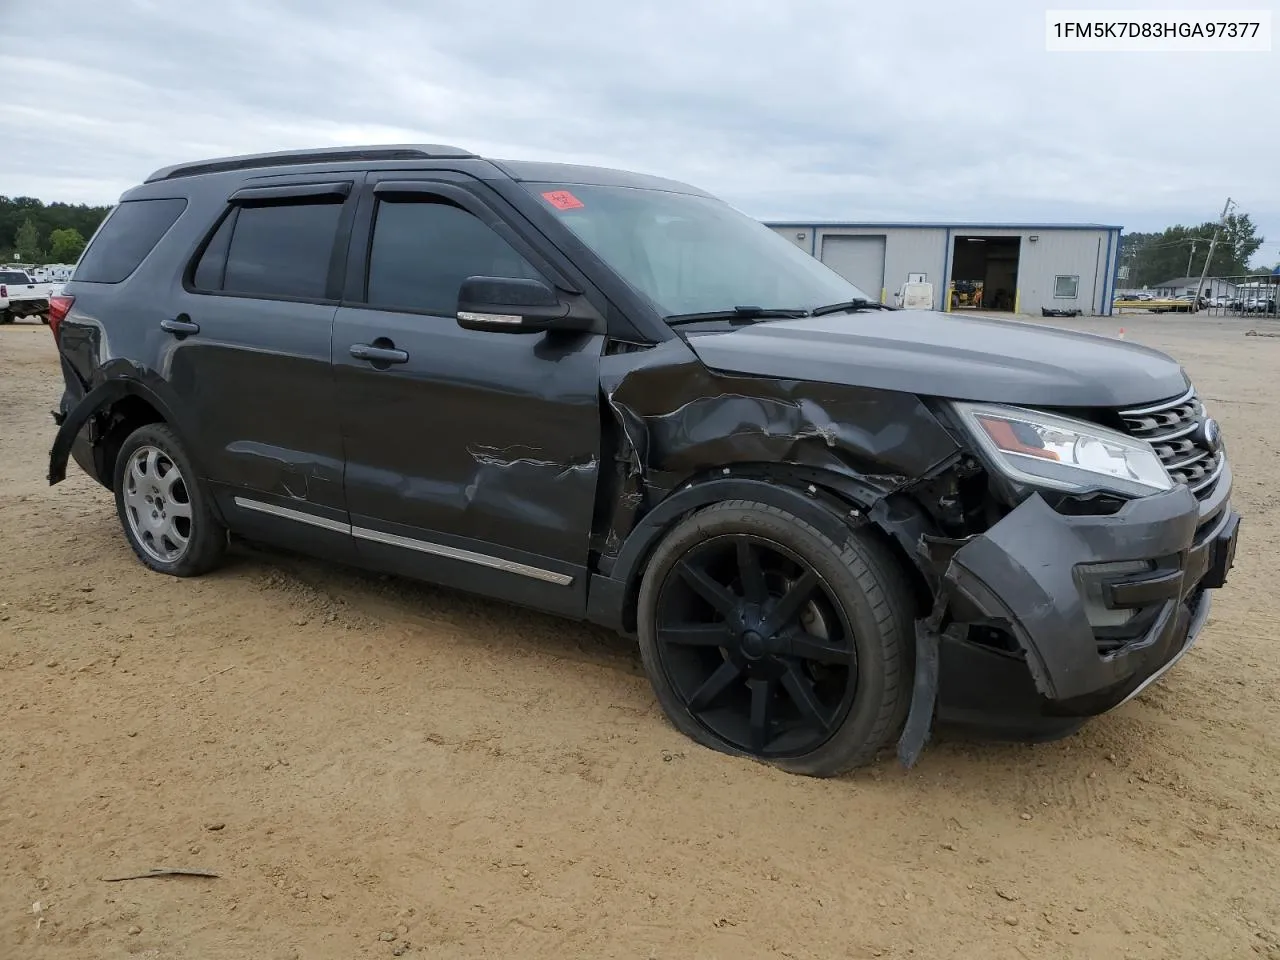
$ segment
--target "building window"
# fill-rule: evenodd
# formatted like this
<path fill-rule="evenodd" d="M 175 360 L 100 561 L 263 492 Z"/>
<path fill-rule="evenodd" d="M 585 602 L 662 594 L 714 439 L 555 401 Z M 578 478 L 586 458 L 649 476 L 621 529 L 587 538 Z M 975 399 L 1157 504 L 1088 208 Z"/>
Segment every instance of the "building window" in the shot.
<path fill-rule="evenodd" d="M 1059 275 L 1055 277 L 1055 284 L 1054 297 L 1059 298 L 1074 299 L 1078 297 L 1079 275 Z"/>

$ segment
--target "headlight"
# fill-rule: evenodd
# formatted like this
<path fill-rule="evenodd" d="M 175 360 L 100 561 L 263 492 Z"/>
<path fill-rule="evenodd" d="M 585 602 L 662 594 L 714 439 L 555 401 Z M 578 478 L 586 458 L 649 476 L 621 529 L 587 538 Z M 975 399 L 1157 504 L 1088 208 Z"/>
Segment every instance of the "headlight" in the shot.
<path fill-rule="evenodd" d="M 1143 496 L 1172 488 L 1174 483 L 1149 443 L 1088 422 L 1017 407 L 956 402 L 954 406 L 968 429 L 987 454 L 992 465 L 1011 478 L 1030 485 L 1077 492 L 1102 489 L 1128 496 Z"/>

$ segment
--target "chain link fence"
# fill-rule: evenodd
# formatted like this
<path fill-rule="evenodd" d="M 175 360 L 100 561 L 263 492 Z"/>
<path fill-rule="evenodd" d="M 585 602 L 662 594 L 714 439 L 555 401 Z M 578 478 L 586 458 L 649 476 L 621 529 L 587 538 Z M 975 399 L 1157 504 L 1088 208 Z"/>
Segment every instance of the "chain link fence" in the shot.
<path fill-rule="evenodd" d="M 1254 317 L 1261 319 L 1280 319 L 1280 275 L 1261 273 L 1249 275 L 1228 277 L 1207 277 L 1202 283 L 1194 279 L 1185 286 L 1174 289 L 1119 291 L 1113 304 L 1116 312 L 1140 311 L 1154 313 L 1204 313 L 1211 316 Z"/>

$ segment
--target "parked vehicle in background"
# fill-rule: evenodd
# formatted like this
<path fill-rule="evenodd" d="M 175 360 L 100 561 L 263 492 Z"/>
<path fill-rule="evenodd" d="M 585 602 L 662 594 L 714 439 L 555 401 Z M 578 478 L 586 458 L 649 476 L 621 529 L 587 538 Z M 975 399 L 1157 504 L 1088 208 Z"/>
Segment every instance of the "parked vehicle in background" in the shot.
<path fill-rule="evenodd" d="M 37 317 L 47 324 L 50 292 L 50 285 L 35 282 L 25 270 L 7 269 L 0 269 L 0 324 L 7 324 L 26 317 Z"/>
<path fill-rule="evenodd" d="M 903 284 L 894 297 L 896 306 L 901 309 L 916 310 L 932 310 L 934 305 L 934 288 L 932 283 L 924 282 L 909 282 Z"/>
<path fill-rule="evenodd" d="M 75 264 L 46 264 L 27 270 L 36 283 L 52 282 L 64 282 L 70 279 L 74 271 Z"/>
<path fill-rule="evenodd" d="M 1249 313 L 1277 313 L 1277 300 L 1275 296 L 1267 294 L 1259 294 L 1248 297 L 1244 302 L 1243 307 L 1244 312 Z"/>
<path fill-rule="evenodd" d="M 1239 522 L 1222 435 L 1180 365 L 1137 344 L 1044 326 L 923 310 L 893 311 L 767 227 L 694 187 L 641 174 L 551 163 L 492 161 L 446 146 L 366 146 L 217 159 L 160 169 L 113 207 L 50 313 L 64 378 L 48 481 L 64 480 L 69 457 L 113 495 L 122 533 L 141 563 L 167 576 L 199 576 L 221 563 L 231 533 L 605 625 L 635 638 L 658 701 L 675 727 L 704 745 L 808 775 L 830 775 L 867 762 L 894 739 L 905 762 L 915 760 L 936 717 L 1015 737 L 1058 737 L 1137 695 L 1190 649 L 1233 562 Z"/>
<path fill-rule="evenodd" d="M 1148 310 L 1153 313 L 1159 314 L 1172 312 L 1183 313 L 1193 313 L 1199 310 L 1193 298 L 1188 295 L 1181 297 L 1158 298 L 1140 303 L 1140 308 Z"/>

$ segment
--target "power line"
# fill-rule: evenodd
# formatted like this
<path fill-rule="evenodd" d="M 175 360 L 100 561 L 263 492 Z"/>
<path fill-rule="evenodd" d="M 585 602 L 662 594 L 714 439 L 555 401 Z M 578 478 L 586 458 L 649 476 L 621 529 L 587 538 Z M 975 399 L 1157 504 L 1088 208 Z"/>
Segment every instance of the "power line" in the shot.
<path fill-rule="evenodd" d="M 1185 237 L 1178 240 L 1159 243 L 1147 242 L 1140 243 L 1137 247 L 1131 248 L 1145 250 L 1156 249 L 1173 246 L 1178 246 L 1187 243 L 1191 243 L 1210 242 L 1212 238 L 1209 236 L 1204 237 Z"/>

